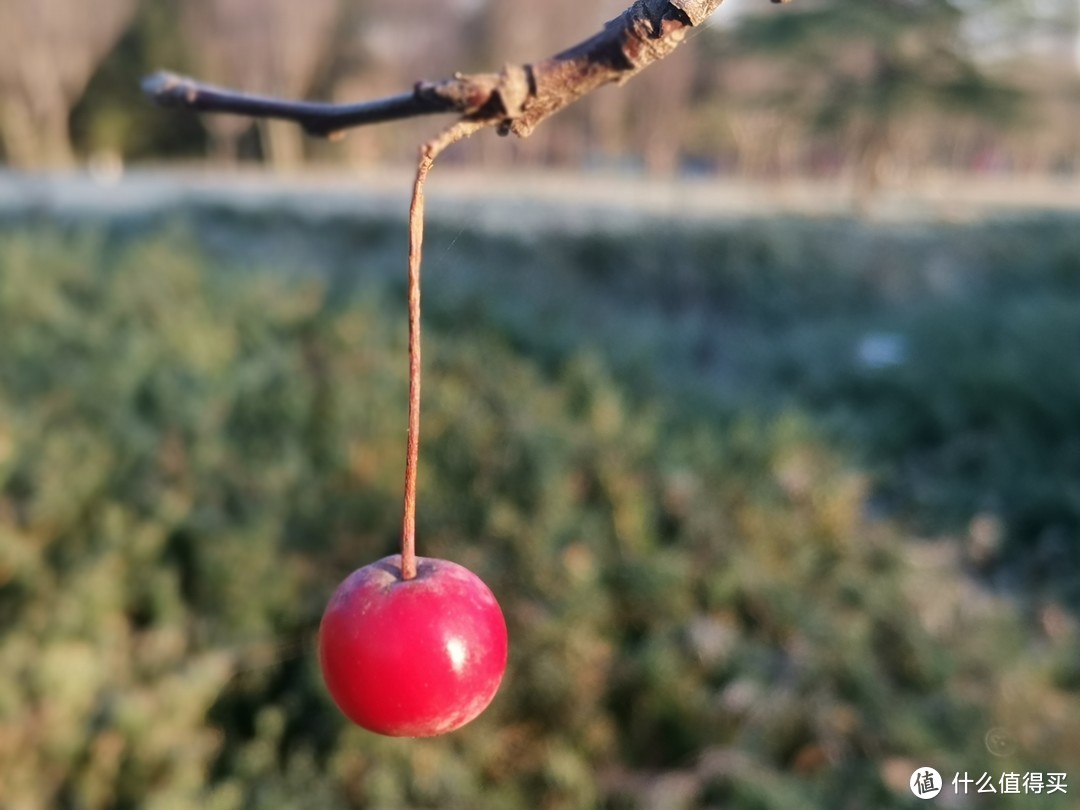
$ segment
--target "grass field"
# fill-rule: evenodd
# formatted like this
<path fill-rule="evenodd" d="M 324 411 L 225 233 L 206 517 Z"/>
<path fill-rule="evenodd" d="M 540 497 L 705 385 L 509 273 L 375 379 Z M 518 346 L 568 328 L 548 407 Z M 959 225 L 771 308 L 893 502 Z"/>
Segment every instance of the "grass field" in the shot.
<path fill-rule="evenodd" d="M 511 628 L 512 660 L 501 696 L 475 725 L 443 741 L 387 741 L 347 728 L 322 691 L 310 644 L 326 596 L 345 572 L 394 549 L 405 422 L 404 227 L 397 215 L 199 200 L 96 216 L 8 206 L 0 230 L 0 591 L 0 668 L 0 790 L 22 808 L 239 807 L 820 808 L 908 808 L 910 772 L 929 763 L 943 773 L 1076 772 L 1080 735 L 1080 587 L 1080 216 L 1063 211 L 950 224 L 916 219 L 861 224 L 839 216 L 727 217 L 689 225 L 645 219 L 631 228 L 478 228 L 451 216 L 429 228 L 424 274 L 426 369 L 419 528 L 421 551 L 458 560 L 482 575 L 502 601 Z M 1031 807 L 1023 794 L 971 806 Z M 1074 806 L 1061 794 L 1038 798 L 1045 808 Z"/>

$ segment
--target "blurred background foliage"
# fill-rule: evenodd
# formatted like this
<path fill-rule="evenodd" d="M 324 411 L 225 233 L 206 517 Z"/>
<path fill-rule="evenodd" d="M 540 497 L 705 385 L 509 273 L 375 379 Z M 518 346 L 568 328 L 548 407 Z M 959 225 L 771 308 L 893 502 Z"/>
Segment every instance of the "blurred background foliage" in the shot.
<path fill-rule="evenodd" d="M 676 241 L 655 232 L 503 236 L 435 227 L 429 235 L 425 405 L 419 525 L 422 552 L 463 562 L 490 583 L 505 608 L 512 640 L 510 669 L 497 700 L 477 722 L 446 739 L 383 740 L 347 725 L 323 692 L 312 647 L 325 598 L 348 571 L 394 550 L 398 530 L 406 385 L 401 223 L 189 208 L 91 227 L 17 217 L 0 230 L 0 634 L 0 791 L 6 808 L 424 808 L 902 808 L 911 804 L 907 781 L 915 768 L 932 762 L 943 774 L 1074 771 L 1080 735 L 1076 536 L 1080 522 L 1076 369 L 1064 347 L 1076 345 L 1080 241 L 1070 220 L 918 227 L 761 220 L 687 231 Z M 1000 795 L 993 807 L 1030 807 L 1034 797 Z M 1040 807 L 1074 807 L 1071 795 L 1039 796 Z M 865 274 L 867 255 L 890 255 L 883 273 Z"/>
<path fill-rule="evenodd" d="M 137 78 L 161 67 L 261 93 L 346 101 L 402 92 L 414 81 L 543 57 L 598 30 L 624 3 L 400 0 L 390 8 L 361 0 L 97 0 L 2 0 L 0 17 L 0 425 L 0 808 L 18 810 L 476 807 L 766 810 L 911 807 L 910 773 L 930 763 L 943 773 L 1080 772 L 1080 366 L 1080 230 L 1075 213 L 945 224 L 923 214 L 890 223 L 784 216 L 675 223 L 635 219 L 608 231 L 584 214 L 567 231 L 508 203 L 517 228 L 493 233 L 468 214 L 429 228 L 425 276 L 426 370 L 419 531 L 422 552 L 463 562 L 491 584 L 509 618 L 512 661 L 500 696 L 477 722 L 446 739 L 382 739 L 348 726 L 325 695 L 312 651 L 324 600 L 346 573 L 396 548 L 405 420 L 404 223 L 335 206 L 254 204 L 250 193 L 194 203 L 180 191 L 126 215 L 113 197 L 126 165 L 171 161 L 182 168 L 262 165 L 279 170 L 382 166 L 411 161 L 433 121 L 367 128 L 336 144 L 301 139 L 288 127 L 159 111 L 140 98 Z M 1048 188 L 1072 188 L 1080 161 L 1080 10 L 1072 0 L 804 0 L 785 6 L 731 1 L 671 59 L 566 111 L 523 142 L 478 136 L 445 156 L 491 172 L 504 165 L 572 168 L 592 184 L 594 169 L 760 180 L 810 178 L 819 193 L 846 181 L 860 203 L 907 177 L 1039 176 Z M 90 166 L 95 217 L 81 218 L 54 206 L 33 171 Z M 969 806 L 1032 807 L 1031 795 L 997 795 Z M 1047 809 L 1074 807 L 1076 787 L 1037 799 Z"/>

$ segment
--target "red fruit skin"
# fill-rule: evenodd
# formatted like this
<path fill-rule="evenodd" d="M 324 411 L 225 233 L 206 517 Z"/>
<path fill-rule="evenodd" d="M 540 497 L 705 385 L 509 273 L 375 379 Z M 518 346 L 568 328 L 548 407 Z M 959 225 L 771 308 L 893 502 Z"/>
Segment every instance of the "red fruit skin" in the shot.
<path fill-rule="evenodd" d="M 477 576 L 459 564 L 439 559 L 417 557 L 417 576 L 410 580 L 402 580 L 400 555 L 392 555 L 355 571 L 336 589 L 325 610 L 320 627 L 319 654 L 324 681 L 336 704 L 347 717 L 365 729 L 388 736 L 427 737 L 451 732 L 471 721 L 489 705 L 502 681 L 507 659 L 507 632 L 503 614 L 493 594 Z"/>

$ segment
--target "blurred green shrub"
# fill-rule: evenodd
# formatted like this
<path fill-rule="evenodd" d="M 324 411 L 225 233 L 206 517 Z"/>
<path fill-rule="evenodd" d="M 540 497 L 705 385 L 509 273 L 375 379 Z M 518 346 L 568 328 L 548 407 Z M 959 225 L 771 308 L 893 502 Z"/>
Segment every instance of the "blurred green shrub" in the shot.
<path fill-rule="evenodd" d="M 467 333 L 438 311 L 428 332 L 419 528 L 422 553 L 455 559 L 482 575 L 501 600 L 510 623 L 512 658 L 502 694 L 477 722 L 447 739 L 385 740 L 346 726 L 322 690 L 311 646 L 324 599 L 348 571 L 395 549 L 405 416 L 404 318 L 399 302 L 377 283 L 350 297 L 328 294 L 320 282 L 229 271 L 177 236 L 130 242 L 34 229 L 0 239 L 0 797 L 12 808 L 525 808 L 900 808 L 911 803 L 906 781 L 914 767 L 932 762 L 940 771 L 1062 770 L 1080 742 L 1074 655 L 1076 631 L 1067 615 L 1038 646 L 1026 636 L 1014 606 L 972 582 L 954 546 L 916 543 L 869 513 L 869 481 L 828 445 L 804 415 L 761 416 L 748 407 L 722 420 L 690 415 L 650 389 L 627 391 L 596 353 L 576 352 L 543 366 L 521 352 L 515 337 L 480 320 Z M 1019 743 L 1008 759 L 991 758 L 982 739 L 991 726 L 1005 726 Z M 1029 807 L 1023 795 L 999 798 L 1001 807 Z"/>

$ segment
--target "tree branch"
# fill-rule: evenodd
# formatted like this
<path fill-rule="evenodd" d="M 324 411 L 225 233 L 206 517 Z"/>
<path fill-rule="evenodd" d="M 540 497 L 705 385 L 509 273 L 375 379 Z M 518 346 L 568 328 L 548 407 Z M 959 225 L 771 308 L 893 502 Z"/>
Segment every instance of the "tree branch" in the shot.
<path fill-rule="evenodd" d="M 181 108 L 204 112 L 226 112 L 260 118 L 274 118 L 296 122 L 310 135 L 331 137 L 351 127 L 395 120 L 427 114 L 453 112 L 455 108 L 440 98 L 407 93 L 361 103 L 337 104 L 293 101 L 238 92 L 204 83 L 169 72 L 162 71 L 145 78 L 142 83 L 142 90 L 161 106 Z"/>
<path fill-rule="evenodd" d="M 624 82 L 641 70 L 672 52 L 684 39 L 688 29 L 702 24 L 724 0 L 639 0 L 593 37 L 536 64 L 508 65 L 498 74 L 458 74 L 444 81 L 416 83 L 412 92 L 356 104 L 337 104 L 302 102 L 250 95 L 202 83 L 164 71 L 144 79 L 143 90 L 160 105 L 209 112 L 223 112 L 296 121 L 309 134 L 332 138 L 351 127 L 429 114 L 457 112 L 466 121 L 498 128 L 499 133 L 526 137 L 542 121 L 603 84 Z M 770 0 L 774 3 L 786 3 L 790 0 Z"/>

